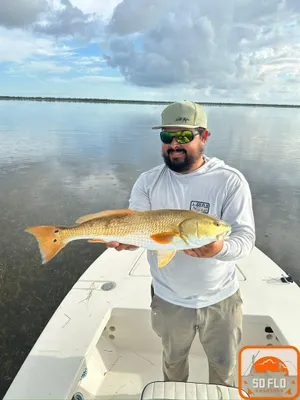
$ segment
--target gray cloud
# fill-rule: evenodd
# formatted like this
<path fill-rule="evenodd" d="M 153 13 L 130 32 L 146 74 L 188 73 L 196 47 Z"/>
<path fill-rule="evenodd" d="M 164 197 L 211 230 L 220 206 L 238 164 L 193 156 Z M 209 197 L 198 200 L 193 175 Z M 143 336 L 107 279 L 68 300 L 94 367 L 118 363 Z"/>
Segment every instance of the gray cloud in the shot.
<path fill-rule="evenodd" d="M 79 9 L 73 6 L 69 0 L 61 0 L 62 6 L 61 8 L 48 13 L 45 17 L 44 21 L 40 21 L 35 24 L 34 29 L 37 32 L 60 37 L 67 36 L 72 36 L 78 38 L 90 39 L 95 38 L 101 35 L 103 28 L 102 20 L 94 14 L 85 14 Z"/>
<path fill-rule="evenodd" d="M 120 71 L 128 82 L 141 87 L 164 88 L 182 87 L 208 97 L 216 95 L 234 98 L 272 98 L 274 92 L 291 94 L 295 90 L 295 85 L 300 83 L 299 67 L 300 57 L 299 45 L 300 41 L 300 0 L 213 0 L 207 1 L 187 0 L 124 0 L 116 6 L 110 22 L 105 26 L 101 18 L 94 14 L 84 12 L 72 4 L 72 0 L 15 0 L 13 8 L 7 0 L 0 0 L 0 25 L 11 28 L 16 27 L 26 27 L 38 37 L 40 34 L 62 38 L 74 37 L 82 42 L 92 40 L 99 43 L 108 67 L 112 67 Z M 90 71 L 90 76 L 98 73 L 95 69 Z"/>
<path fill-rule="evenodd" d="M 254 3 L 253 0 L 242 0 L 235 3 L 234 14 L 234 22 L 260 25 L 261 24 L 265 24 L 269 22 L 273 23 L 276 18 L 280 18 L 280 13 L 284 6 L 284 0 L 265 0 L 261 1 L 257 0 Z"/>
<path fill-rule="evenodd" d="M 56 37 L 74 37 L 78 39 L 88 40 L 100 37 L 103 33 L 103 23 L 100 17 L 93 14 L 85 14 L 78 8 L 73 6 L 69 0 L 62 0 L 56 2 L 56 6 L 49 0 L 16 0 L 12 1 L 6 0 L 0 0 L 0 26 L 8 28 L 26 28 L 31 31 L 40 34 L 40 33 Z"/>
<path fill-rule="evenodd" d="M 289 68 L 293 75 L 298 68 L 300 54 L 294 54 L 292 45 L 298 43 L 300 38 L 300 30 L 297 24 L 299 20 L 300 3 L 296 0 L 275 0 L 255 1 L 245 0 L 235 1 L 211 0 L 207 3 L 196 0 L 172 0 L 123 0 L 116 8 L 107 30 L 106 42 L 101 42 L 105 48 L 108 65 L 119 69 L 127 81 L 136 85 L 154 87 L 167 87 L 174 84 L 182 84 L 212 93 L 224 94 L 229 91 L 251 96 L 259 96 L 270 89 L 269 85 L 274 84 L 285 67 L 285 74 Z M 282 57 L 289 59 L 288 63 L 281 61 Z M 277 66 L 273 70 L 269 65 Z"/>
<path fill-rule="evenodd" d="M 138 5 L 136 0 L 126 0 L 128 1 L 123 1 L 116 6 L 112 17 L 108 27 L 108 32 L 124 35 L 130 34 L 136 32 L 145 32 L 158 24 L 166 13 L 171 9 L 172 5 L 176 6 L 179 0 L 152 0 L 151 3 L 147 4 Z"/>
<path fill-rule="evenodd" d="M 300 12 L 300 4 L 299 0 L 285 0 L 286 5 L 290 8 L 295 11 Z"/>
<path fill-rule="evenodd" d="M 164 16 L 164 21 L 151 30 L 142 37 L 124 37 L 116 36 L 111 40 L 110 45 L 111 56 L 107 58 L 110 65 L 114 67 L 119 67 L 126 78 L 137 85 L 154 86 L 184 82 L 192 82 L 198 76 L 208 69 L 216 48 L 216 43 L 215 32 L 211 20 L 204 15 L 200 15 L 194 21 L 191 17 L 191 8 L 188 8 L 185 13 L 183 12 L 180 19 L 174 18 L 171 12 Z M 136 45 L 136 40 L 141 40 L 143 50 L 139 50 Z M 112 30 L 115 31 L 117 27 L 113 25 Z M 117 23 L 121 30 L 123 32 L 121 25 Z M 179 7 L 180 1 L 177 1 Z"/>
<path fill-rule="evenodd" d="M 46 0 L 7 0 L 0 0 L 0 25 L 8 28 L 23 27 L 30 25 L 35 22 L 42 12 L 47 11 L 47 4 Z"/>

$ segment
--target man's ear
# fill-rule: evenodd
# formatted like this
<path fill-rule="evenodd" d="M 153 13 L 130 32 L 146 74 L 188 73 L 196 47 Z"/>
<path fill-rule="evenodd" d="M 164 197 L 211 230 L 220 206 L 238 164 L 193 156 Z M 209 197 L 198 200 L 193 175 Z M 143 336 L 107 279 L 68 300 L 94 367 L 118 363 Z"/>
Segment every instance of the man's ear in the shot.
<path fill-rule="evenodd" d="M 209 131 L 206 129 L 202 132 L 201 137 L 201 138 L 205 143 L 210 135 Z"/>

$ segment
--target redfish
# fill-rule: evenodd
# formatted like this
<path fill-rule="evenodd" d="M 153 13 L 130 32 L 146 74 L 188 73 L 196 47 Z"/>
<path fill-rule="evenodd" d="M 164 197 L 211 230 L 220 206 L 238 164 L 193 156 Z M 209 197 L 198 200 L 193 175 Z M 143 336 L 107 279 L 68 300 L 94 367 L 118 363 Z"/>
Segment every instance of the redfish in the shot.
<path fill-rule="evenodd" d="M 189 210 L 167 209 L 144 211 L 139 211 L 127 209 L 120 210 L 108 210 L 84 216 L 78 219 L 75 225 L 70 227 L 58 226 L 35 226 L 29 228 L 25 231 L 33 234 L 38 242 L 43 264 L 47 263 L 71 241 L 84 239 L 93 243 L 114 241 L 156 251 L 159 269 L 169 263 L 178 251 L 197 248 L 215 241 L 227 238 L 231 231 L 231 225 L 217 217 Z"/>

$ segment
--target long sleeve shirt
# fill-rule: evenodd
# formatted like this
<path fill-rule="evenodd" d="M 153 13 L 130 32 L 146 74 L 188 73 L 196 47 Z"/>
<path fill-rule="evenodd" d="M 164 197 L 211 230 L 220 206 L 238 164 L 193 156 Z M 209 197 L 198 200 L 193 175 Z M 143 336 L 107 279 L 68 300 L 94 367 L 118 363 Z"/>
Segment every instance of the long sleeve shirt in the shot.
<path fill-rule="evenodd" d="M 216 216 L 226 221 L 233 227 L 229 238 L 224 241 L 223 247 L 218 254 L 210 258 L 198 258 L 192 257 L 182 252 L 177 253 L 167 266 L 161 269 L 157 268 L 157 256 L 148 250 L 148 260 L 150 265 L 154 289 L 157 295 L 166 300 L 175 304 L 193 308 L 204 307 L 220 301 L 234 293 L 238 288 L 238 281 L 234 262 L 249 255 L 255 244 L 255 226 L 252 205 L 252 199 L 249 185 L 241 172 L 227 165 L 221 159 L 205 157 L 205 164 L 198 169 L 188 174 L 182 174 L 172 171 L 163 164 L 141 174 L 133 186 L 129 202 L 129 208 L 137 210 L 167 209 L 188 209 Z"/>

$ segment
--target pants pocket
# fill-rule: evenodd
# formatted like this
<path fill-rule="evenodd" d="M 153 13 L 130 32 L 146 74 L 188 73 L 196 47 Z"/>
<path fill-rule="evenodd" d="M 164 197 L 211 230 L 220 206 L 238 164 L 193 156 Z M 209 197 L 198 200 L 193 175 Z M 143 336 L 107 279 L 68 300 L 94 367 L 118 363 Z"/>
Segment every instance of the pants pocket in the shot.
<path fill-rule="evenodd" d="M 240 289 L 239 288 L 233 296 L 235 301 L 239 304 L 243 304 L 243 300 L 240 293 Z"/>
<path fill-rule="evenodd" d="M 156 334 L 160 337 L 162 337 L 163 321 L 162 313 L 157 304 L 155 295 L 154 294 L 151 305 L 151 320 L 152 328 Z"/>

